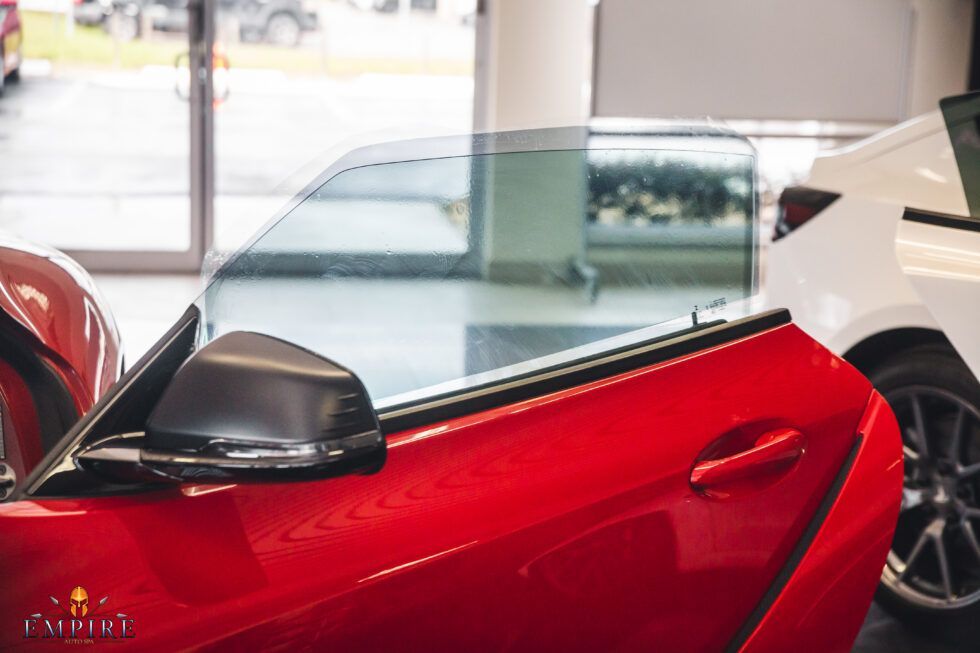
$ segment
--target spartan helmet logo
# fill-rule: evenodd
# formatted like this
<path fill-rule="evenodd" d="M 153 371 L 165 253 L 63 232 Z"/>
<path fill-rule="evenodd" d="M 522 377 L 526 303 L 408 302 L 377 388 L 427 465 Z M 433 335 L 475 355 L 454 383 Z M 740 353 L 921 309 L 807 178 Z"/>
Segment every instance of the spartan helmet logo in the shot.
<path fill-rule="evenodd" d="M 79 617 L 83 617 L 87 614 L 89 609 L 88 605 L 89 601 L 87 592 L 82 586 L 76 586 L 71 592 L 69 597 L 70 611 L 73 616 Z"/>

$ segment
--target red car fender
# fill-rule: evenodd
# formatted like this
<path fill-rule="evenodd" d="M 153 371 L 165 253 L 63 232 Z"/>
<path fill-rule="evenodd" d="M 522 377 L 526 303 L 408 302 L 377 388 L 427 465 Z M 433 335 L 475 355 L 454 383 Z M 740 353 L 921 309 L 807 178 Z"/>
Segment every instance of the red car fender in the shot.
<path fill-rule="evenodd" d="M 0 239 L 0 310 L 18 325 L 32 351 L 55 371 L 67 387 L 79 414 L 85 413 L 120 376 L 122 363 L 122 351 L 118 331 L 110 312 L 87 272 L 73 260 L 54 249 L 9 239 Z"/>

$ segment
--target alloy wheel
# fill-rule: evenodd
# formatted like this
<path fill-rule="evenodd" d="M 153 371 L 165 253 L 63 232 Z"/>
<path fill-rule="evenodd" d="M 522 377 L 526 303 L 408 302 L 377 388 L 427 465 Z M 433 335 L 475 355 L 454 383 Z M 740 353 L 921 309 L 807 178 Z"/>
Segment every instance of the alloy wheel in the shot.
<path fill-rule="evenodd" d="M 901 430 L 904 448 L 905 468 L 902 505 L 894 539 L 882 576 L 882 582 L 895 593 L 914 604 L 931 609 L 954 609 L 980 600 L 980 506 L 980 410 L 965 399 L 944 389 L 927 386 L 906 386 L 888 392 L 886 398 L 896 414 Z"/>

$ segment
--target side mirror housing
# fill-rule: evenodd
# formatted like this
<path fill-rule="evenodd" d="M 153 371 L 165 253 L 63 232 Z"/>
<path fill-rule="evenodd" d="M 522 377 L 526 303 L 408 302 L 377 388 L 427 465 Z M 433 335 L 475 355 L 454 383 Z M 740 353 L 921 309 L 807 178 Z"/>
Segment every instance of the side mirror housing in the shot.
<path fill-rule="evenodd" d="M 116 436 L 92 445 L 76 455 L 76 463 L 84 469 L 125 481 L 138 477 L 172 481 L 227 482 L 306 480 L 379 470 L 386 458 L 386 444 L 365 385 L 350 371 L 311 352 L 275 338 L 249 332 L 234 332 L 216 339 L 189 358 L 174 376 L 147 421 L 144 433 Z"/>

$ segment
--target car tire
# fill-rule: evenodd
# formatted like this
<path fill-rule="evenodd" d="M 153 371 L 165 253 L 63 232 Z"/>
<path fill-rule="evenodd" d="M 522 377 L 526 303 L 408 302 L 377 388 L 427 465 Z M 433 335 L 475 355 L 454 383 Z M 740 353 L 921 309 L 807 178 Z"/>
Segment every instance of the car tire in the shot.
<path fill-rule="evenodd" d="M 293 16 L 287 13 L 280 12 L 272 15 L 267 22 L 265 32 L 265 40 L 272 45 L 294 47 L 299 44 L 302 36 L 302 30 L 299 21 Z"/>
<path fill-rule="evenodd" d="M 905 625 L 936 638 L 951 641 L 974 641 L 980 634 L 980 555 L 970 543 L 969 529 L 975 542 L 980 535 L 980 518 L 964 517 L 967 507 L 980 508 L 980 474 L 963 479 L 953 468 L 980 462 L 980 383 L 951 347 L 938 344 L 912 348 L 890 358 L 869 373 L 870 380 L 891 405 L 899 422 L 906 453 L 903 505 L 892 546 L 876 596 L 877 603 Z M 926 457 L 915 450 L 923 448 L 916 424 L 921 423 L 926 434 Z M 958 425 L 960 434 L 958 448 L 953 434 Z M 945 566 L 940 561 L 939 546 L 944 549 Z M 915 555 L 918 540 L 926 542 Z M 923 420 L 917 423 L 915 404 Z M 959 593 L 949 600 L 950 588 Z M 936 527 L 927 538 L 926 530 Z M 938 545 L 933 537 L 938 530 Z"/>

